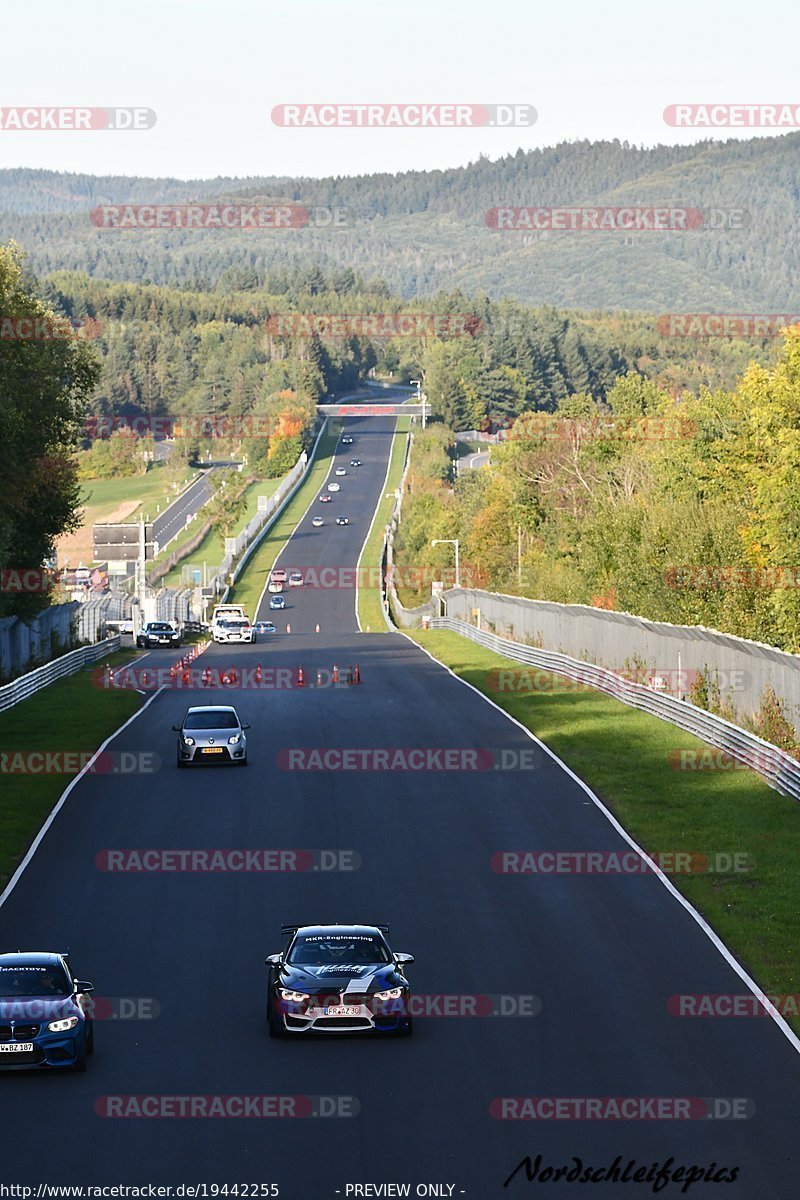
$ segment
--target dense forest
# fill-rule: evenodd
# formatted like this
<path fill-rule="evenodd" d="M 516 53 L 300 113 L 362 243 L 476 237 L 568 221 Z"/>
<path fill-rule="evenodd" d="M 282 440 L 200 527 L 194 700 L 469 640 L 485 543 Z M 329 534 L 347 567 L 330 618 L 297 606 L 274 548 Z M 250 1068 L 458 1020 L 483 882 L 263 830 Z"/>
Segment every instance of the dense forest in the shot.
<path fill-rule="evenodd" d="M 511 425 L 507 441 L 492 450 L 490 467 L 451 478 L 452 432 L 442 422 L 417 433 L 396 552 L 402 582 L 452 576 L 451 547 L 430 547 L 433 538 L 460 538 L 462 583 L 553 601 L 590 604 L 676 623 L 701 624 L 800 653 L 800 326 L 787 331 L 770 366 L 751 364 L 733 389 L 705 388 L 676 397 L 636 372 L 620 378 L 608 391 L 602 405 L 585 393 L 564 398 L 553 415 L 525 413 Z M 429 588 L 400 589 L 404 603 L 420 602 Z"/>
<path fill-rule="evenodd" d="M 569 308 L 657 311 L 789 311 L 800 308 L 800 244 L 795 236 L 800 212 L 800 133 L 782 136 L 644 149 L 616 141 L 595 143 L 579 141 L 476 162 L 450 170 L 321 179 L 272 178 L 195 180 L 100 177 L 24 169 L 0 170 L 0 240 L 15 239 L 30 255 L 31 266 L 41 276 L 64 267 L 111 280 L 189 286 L 205 291 L 228 286 L 230 270 L 254 290 L 274 291 L 274 274 L 318 265 L 326 274 L 349 267 L 367 278 L 381 277 L 393 292 L 407 299 L 445 289 Z M 282 230 L 107 230 L 93 226 L 89 213 L 99 205 L 125 204 L 292 201 L 310 207 L 311 227 Z M 505 232 L 487 225 L 487 214 L 496 206 L 653 205 L 696 206 L 709 216 L 703 228 L 680 232 L 607 233 Z"/>

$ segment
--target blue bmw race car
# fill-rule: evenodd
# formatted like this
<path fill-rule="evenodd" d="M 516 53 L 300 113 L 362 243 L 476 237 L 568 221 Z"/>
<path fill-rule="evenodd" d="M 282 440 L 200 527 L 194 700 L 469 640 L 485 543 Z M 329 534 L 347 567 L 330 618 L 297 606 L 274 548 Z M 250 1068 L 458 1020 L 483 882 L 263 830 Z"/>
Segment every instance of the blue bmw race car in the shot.
<path fill-rule="evenodd" d="M 267 1000 L 267 1023 L 270 1037 L 279 1038 L 305 1033 L 384 1033 L 407 1036 L 412 1034 L 412 1017 L 409 1005 L 410 987 L 403 968 L 414 961 L 412 955 L 392 952 L 387 942 L 388 926 L 336 925 L 319 926 L 282 926 L 282 935 L 290 938 L 286 951 L 268 956 L 269 977 Z"/>
<path fill-rule="evenodd" d="M 85 1072 L 87 1055 L 93 1052 L 93 1022 L 85 1010 L 89 1006 L 88 994 L 94 990 L 92 984 L 73 977 L 65 954 L 51 953 L 18 952 L 0 954 L 0 1070 L 46 1067 L 70 1068 Z"/>

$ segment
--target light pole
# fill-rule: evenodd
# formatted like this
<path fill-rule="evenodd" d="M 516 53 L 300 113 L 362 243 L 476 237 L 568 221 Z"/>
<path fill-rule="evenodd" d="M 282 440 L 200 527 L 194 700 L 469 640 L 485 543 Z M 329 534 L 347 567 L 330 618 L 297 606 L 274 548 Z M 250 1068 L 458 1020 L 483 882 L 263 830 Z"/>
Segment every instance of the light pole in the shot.
<path fill-rule="evenodd" d="M 434 539 L 431 543 L 432 547 L 438 544 L 453 544 L 455 548 L 455 587 L 460 588 L 459 546 L 459 539 Z"/>
<path fill-rule="evenodd" d="M 422 380 L 410 380 L 409 382 L 417 388 L 417 394 L 416 398 L 422 407 L 422 428 L 426 429 L 426 397 L 421 393 Z"/>

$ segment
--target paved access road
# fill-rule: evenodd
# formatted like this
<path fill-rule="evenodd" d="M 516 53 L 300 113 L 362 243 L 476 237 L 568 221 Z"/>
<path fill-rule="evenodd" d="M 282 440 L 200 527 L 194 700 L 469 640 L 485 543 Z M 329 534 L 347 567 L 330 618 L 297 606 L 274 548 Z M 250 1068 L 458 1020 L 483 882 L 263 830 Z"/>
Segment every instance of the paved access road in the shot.
<path fill-rule="evenodd" d="M 9 1075 L 0 1081 L 3 1176 L 16 1183 L 124 1184 L 279 1183 L 282 1198 L 333 1200 L 355 1184 L 433 1184 L 474 1199 L 551 1193 L 517 1176 L 507 1190 L 502 1183 L 526 1153 L 556 1167 L 578 1157 L 597 1169 L 614 1161 L 739 1169 L 739 1181 L 720 1187 L 696 1182 L 687 1195 L 759 1200 L 796 1198 L 800 1059 L 771 1020 L 690 1020 L 671 1017 L 666 1004 L 672 994 L 744 992 L 743 984 L 686 910 L 653 876 L 503 876 L 490 869 L 495 852 L 514 849 L 625 850 L 629 847 L 578 783 L 541 752 L 535 770 L 288 771 L 289 751 L 318 748 L 455 748 L 530 755 L 533 744 L 521 730 L 400 635 L 356 633 L 354 590 L 346 586 L 298 588 L 276 623 L 285 632 L 251 648 L 211 648 L 201 663 L 307 673 L 360 663 L 362 686 L 247 689 L 235 697 L 242 717 L 252 722 L 249 768 L 176 772 L 171 724 L 181 716 L 187 696 L 166 690 L 115 740 L 115 749 L 157 751 L 163 766 L 155 776 L 86 777 L 76 788 L 0 913 L 0 942 L 7 947 L 71 947 L 74 965 L 104 996 L 153 998 L 161 1009 L 155 1020 L 99 1022 L 96 1053 L 86 1076 Z M 265 954 L 280 949 L 280 922 L 389 921 L 393 948 L 416 954 L 412 983 L 434 1011 L 455 1005 L 466 1015 L 420 1017 L 409 1040 L 268 1041 L 264 1023 Z M 357 442 L 338 454 L 365 460 L 331 505 L 313 503 L 281 561 L 287 568 L 353 567 L 384 479 L 390 421 L 365 417 L 347 422 Z M 747 1120 L 497 1120 L 490 1106 L 499 1097 L 737 1097 L 755 1107 Z M 352 850 L 361 864 L 352 871 L 107 872 L 97 868 L 96 855 L 111 848 Z M 283 1119 L 109 1119 L 94 1112 L 100 1096 L 210 1096 L 354 1097 L 358 1116 L 308 1117 L 306 1100 L 285 1101 Z M 537 1016 L 469 1016 L 470 996 L 536 997 Z M 652 1196 L 652 1185 L 586 1187 L 561 1180 L 553 1196 Z M 331 524 L 334 512 L 347 512 L 353 524 L 340 530 Z M 682 1195 L 680 1182 L 657 1192 L 664 1197 Z M 309 526 L 316 511 L 326 518 L 322 531 Z"/>

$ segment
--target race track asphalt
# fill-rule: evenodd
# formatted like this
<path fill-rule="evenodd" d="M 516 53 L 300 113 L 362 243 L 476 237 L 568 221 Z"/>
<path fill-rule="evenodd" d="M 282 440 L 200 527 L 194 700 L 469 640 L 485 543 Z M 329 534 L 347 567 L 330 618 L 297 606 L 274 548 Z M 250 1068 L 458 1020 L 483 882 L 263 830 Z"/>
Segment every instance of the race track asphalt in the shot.
<path fill-rule="evenodd" d="M 213 667 L 262 668 L 262 686 L 228 689 L 243 719 L 251 721 L 248 767 L 177 771 L 172 724 L 198 694 L 165 689 L 117 738 L 110 749 L 155 752 L 162 760 L 156 774 L 89 775 L 79 782 L 0 912 L 0 945 L 7 949 L 70 949 L 74 968 L 105 997 L 149 998 L 159 1010 L 155 1019 L 97 1021 L 96 1050 L 87 1074 L 7 1073 L 0 1081 L 4 1180 L 22 1184 L 279 1184 L 281 1198 L 346 1197 L 349 1184 L 444 1184 L 443 1196 L 550 1195 L 545 1184 L 504 1181 L 527 1153 L 544 1165 L 625 1163 L 740 1168 L 732 1184 L 693 1183 L 687 1194 L 765 1200 L 798 1196 L 796 1126 L 800 1102 L 800 1058 L 791 1043 L 770 1019 L 681 1019 L 669 1014 L 668 998 L 679 993 L 744 993 L 745 986 L 686 909 L 654 875 L 501 875 L 491 868 L 494 853 L 513 849 L 628 850 L 628 845 L 582 787 L 512 722 L 399 634 L 357 632 L 352 572 L 384 482 L 392 419 L 363 417 L 347 421 L 356 445 L 338 448 L 338 459 L 363 458 L 329 506 L 314 501 L 280 560 L 287 569 L 336 569 L 315 586 L 287 590 L 287 612 L 270 613 L 280 632 L 248 648 L 212 647 L 200 662 Z M 265 955 L 281 948 L 281 922 L 390 922 L 392 947 L 416 955 L 409 977 L 432 1014 L 418 1017 L 412 1039 L 344 1038 L 268 1041 L 264 1020 Z M 497 1097 L 722 1097 L 746 1101 L 746 1120 L 498 1120 L 490 1106 Z M 108 849 L 261 848 L 348 852 L 355 870 L 109 872 L 96 857 Z M 289 752 L 317 748 L 455 748 L 523 759 L 525 769 L 389 771 L 289 770 Z M 289 1096 L 281 1118 L 106 1118 L 101 1097 L 131 1096 Z M 573 1183 L 560 1179 L 553 1196 L 651 1196 L 653 1184 Z M 316 673 L 359 662 L 362 686 L 316 686 Z M 327 1104 L 357 1115 L 308 1116 L 308 1097 L 354 1097 Z M 522 1003 L 537 1015 L 470 1015 Z M 332 524 L 338 511 L 352 519 L 345 529 Z M 434 1015 L 448 1003 L 463 1015 Z M 303 666 L 307 685 L 296 687 L 297 666 Z M 682 1195 L 679 1182 L 657 1193 Z"/>

